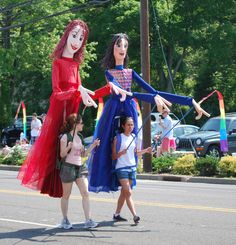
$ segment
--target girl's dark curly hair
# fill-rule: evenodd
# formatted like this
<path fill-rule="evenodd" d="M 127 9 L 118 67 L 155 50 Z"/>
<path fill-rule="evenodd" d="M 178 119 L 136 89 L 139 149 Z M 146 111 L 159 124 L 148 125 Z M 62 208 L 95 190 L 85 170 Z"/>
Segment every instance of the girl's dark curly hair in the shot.
<path fill-rule="evenodd" d="M 111 42 L 107 49 L 106 53 L 104 57 L 101 62 L 101 67 L 107 69 L 111 69 L 115 68 L 116 63 L 115 65 L 114 50 L 114 45 L 120 43 L 122 39 L 125 39 L 128 43 L 129 39 L 128 36 L 126 34 L 122 33 L 118 33 L 118 34 L 113 35 L 112 41 Z M 128 55 L 127 53 L 124 62 L 124 66 L 126 69 L 128 62 Z"/>
<path fill-rule="evenodd" d="M 74 113 L 69 115 L 61 128 L 60 132 L 63 134 L 66 133 L 68 133 L 73 130 L 73 129 L 76 125 L 77 124 L 82 121 L 82 119 L 81 115 Z"/>

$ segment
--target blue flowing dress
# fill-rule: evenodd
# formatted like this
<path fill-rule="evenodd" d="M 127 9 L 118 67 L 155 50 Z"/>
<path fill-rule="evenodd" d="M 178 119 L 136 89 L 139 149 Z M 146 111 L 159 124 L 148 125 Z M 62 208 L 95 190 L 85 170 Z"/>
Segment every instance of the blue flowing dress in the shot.
<path fill-rule="evenodd" d="M 114 176 L 113 172 L 114 166 L 112 166 L 112 160 L 111 156 L 112 152 L 112 141 L 117 132 L 119 120 L 119 116 L 128 116 L 133 118 L 134 124 L 133 134 L 137 135 L 138 127 L 138 118 L 136 104 L 134 98 L 151 103 L 155 103 L 154 97 L 158 94 L 173 103 L 192 106 L 192 98 L 189 97 L 176 95 L 157 91 L 148 84 L 136 73 L 131 69 L 124 69 L 123 66 L 116 66 L 115 69 L 107 70 L 105 74 L 107 81 L 111 82 L 125 90 L 131 92 L 131 86 L 133 80 L 141 87 L 149 93 L 140 93 L 134 92 L 132 97 L 127 95 L 125 102 L 120 102 L 120 95 L 112 93 L 105 105 L 97 126 L 96 126 L 93 138 L 100 138 L 100 146 L 95 148 L 92 152 L 88 160 L 89 177 L 89 191 L 96 192 L 102 192 L 118 191 L 119 183 L 113 180 Z"/>

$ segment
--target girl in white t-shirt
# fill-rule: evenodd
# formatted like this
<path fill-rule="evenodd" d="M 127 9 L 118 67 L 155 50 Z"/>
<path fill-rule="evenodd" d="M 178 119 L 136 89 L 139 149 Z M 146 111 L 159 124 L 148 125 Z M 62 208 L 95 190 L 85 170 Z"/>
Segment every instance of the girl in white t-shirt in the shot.
<path fill-rule="evenodd" d="M 139 223 L 140 217 L 136 213 L 133 201 L 131 195 L 132 189 L 131 191 L 132 182 L 136 180 L 136 166 L 137 162 L 136 157 L 146 153 L 152 154 L 152 149 L 151 147 L 141 150 L 137 149 L 136 144 L 135 136 L 132 132 L 134 128 L 134 123 L 132 117 L 126 117 L 121 119 L 121 129 L 122 133 L 114 138 L 112 149 L 112 159 L 116 161 L 115 172 L 118 179 L 121 185 L 121 190 L 120 195 L 118 199 L 116 211 L 113 217 L 113 221 L 126 221 L 128 220 L 120 216 L 120 213 L 125 201 L 126 201 L 127 205 L 133 216 L 133 221 L 134 219 L 135 224 Z"/>
<path fill-rule="evenodd" d="M 69 198 L 71 193 L 73 182 L 75 181 L 80 191 L 82 198 L 82 202 L 85 218 L 86 219 L 84 227 L 87 228 L 95 228 L 98 224 L 91 219 L 90 205 L 89 200 L 88 183 L 87 176 L 88 172 L 86 166 L 82 162 L 82 157 L 85 156 L 93 150 L 97 146 L 101 143 L 99 139 L 94 140 L 94 141 L 87 150 L 84 149 L 82 136 L 79 132 L 83 130 L 83 125 L 82 117 L 76 114 L 72 114 L 68 116 L 68 117 L 61 130 L 63 134 L 60 140 L 60 156 L 65 159 L 61 166 L 60 172 L 61 182 L 62 180 L 63 195 L 61 199 L 61 208 L 63 219 L 60 227 L 66 229 L 72 228 L 72 225 L 67 218 Z"/>

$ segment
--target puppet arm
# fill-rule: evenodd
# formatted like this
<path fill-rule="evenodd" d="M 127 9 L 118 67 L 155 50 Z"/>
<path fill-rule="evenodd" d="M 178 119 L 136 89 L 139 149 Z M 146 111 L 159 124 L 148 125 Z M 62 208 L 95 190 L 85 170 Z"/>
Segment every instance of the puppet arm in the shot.
<path fill-rule="evenodd" d="M 155 95 L 154 99 L 157 105 L 158 111 L 162 113 L 163 107 L 167 109 L 168 110 L 170 110 L 166 108 L 172 104 L 170 103 L 175 103 L 183 105 L 194 106 L 196 111 L 197 111 L 198 115 L 196 118 L 197 120 L 201 118 L 202 114 L 206 115 L 208 117 L 211 115 L 209 114 L 201 108 L 200 104 L 196 102 L 193 98 L 185 96 L 182 96 L 165 92 L 161 92 L 156 90 L 142 79 L 135 71 L 132 71 L 132 76 L 136 83 L 148 92 Z M 142 100 L 146 101 L 145 99 Z M 146 96 L 142 97 L 145 98 L 145 97 Z"/>
<path fill-rule="evenodd" d="M 110 94 L 110 91 L 111 89 L 108 83 L 106 86 L 105 84 L 105 86 L 94 91 L 94 95 L 91 95 L 91 98 L 94 100 L 98 100 L 96 99 L 104 97 Z"/>
<path fill-rule="evenodd" d="M 83 87 L 81 84 L 78 89 L 79 92 L 80 90 L 81 97 L 84 104 L 84 105 L 89 106 L 95 106 L 93 107 L 97 108 L 97 104 L 94 101 L 90 96 L 89 94 L 93 95 L 96 94 L 92 91 Z"/>
<path fill-rule="evenodd" d="M 72 98 L 76 93 L 78 91 L 75 89 L 68 90 L 66 91 L 62 91 L 59 85 L 60 78 L 59 75 L 59 66 L 57 62 L 58 61 L 54 61 L 52 67 L 52 89 L 53 91 L 52 95 L 57 99 L 62 101 L 63 100 L 68 100 Z"/>

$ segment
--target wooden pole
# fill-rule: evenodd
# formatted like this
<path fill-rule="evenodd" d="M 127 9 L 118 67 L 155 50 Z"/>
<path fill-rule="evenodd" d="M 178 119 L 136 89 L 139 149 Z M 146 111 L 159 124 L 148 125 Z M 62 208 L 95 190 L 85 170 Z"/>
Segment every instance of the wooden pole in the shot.
<path fill-rule="evenodd" d="M 141 68 L 142 76 L 145 81 L 150 84 L 150 58 L 149 37 L 149 17 L 148 0 L 140 0 L 140 30 L 141 36 L 140 34 L 141 48 Z M 151 123 L 150 116 L 143 127 L 143 147 L 145 148 L 150 146 L 151 144 Z M 151 172 L 152 170 L 152 156 L 149 154 L 145 154 L 143 160 L 144 158 L 144 165 L 143 167 L 145 172 Z M 151 106 L 149 103 L 143 102 L 142 105 L 142 114 L 143 120 L 148 116 L 151 111 Z"/>

